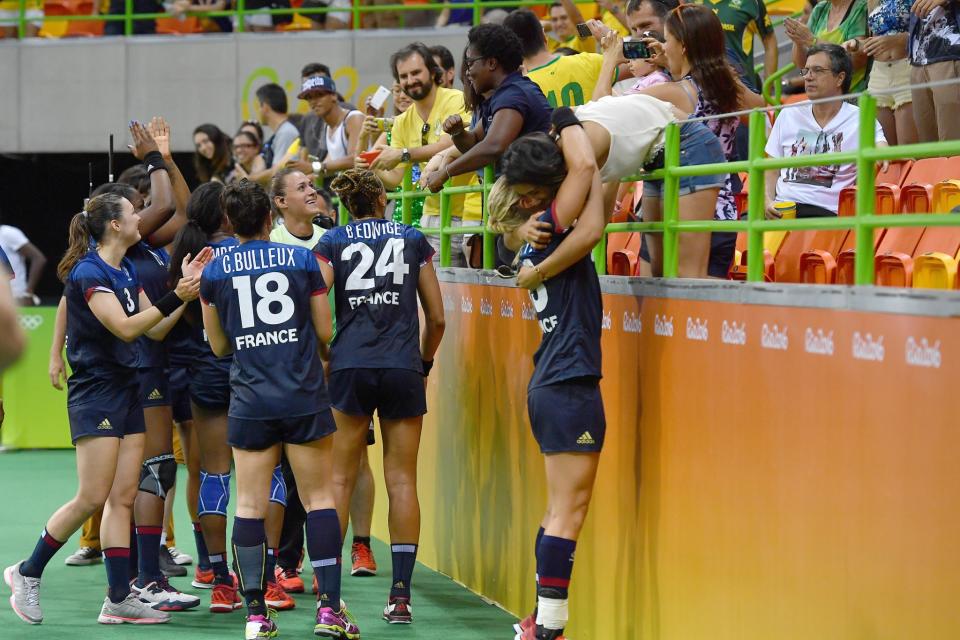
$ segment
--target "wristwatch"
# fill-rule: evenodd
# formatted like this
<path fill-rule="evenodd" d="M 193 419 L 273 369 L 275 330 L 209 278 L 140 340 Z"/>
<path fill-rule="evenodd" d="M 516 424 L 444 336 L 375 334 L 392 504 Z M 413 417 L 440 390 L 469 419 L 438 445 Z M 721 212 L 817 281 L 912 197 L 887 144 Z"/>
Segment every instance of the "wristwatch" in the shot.
<path fill-rule="evenodd" d="M 313 161 L 311 166 L 314 173 L 318 175 L 322 173 L 322 169 L 323 167 L 322 162 L 318 161 Z"/>
<path fill-rule="evenodd" d="M 402 149 L 401 158 L 401 162 L 410 162 L 411 160 L 411 156 L 410 152 L 408 148 L 404 148 Z"/>

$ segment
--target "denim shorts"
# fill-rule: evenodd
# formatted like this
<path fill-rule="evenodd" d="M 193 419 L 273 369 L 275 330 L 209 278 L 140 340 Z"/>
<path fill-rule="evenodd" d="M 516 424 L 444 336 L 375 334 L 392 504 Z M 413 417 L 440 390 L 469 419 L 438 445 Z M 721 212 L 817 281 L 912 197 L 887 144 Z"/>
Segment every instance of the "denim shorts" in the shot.
<path fill-rule="evenodd" d="M 725 163 L 726 159 L 719 140 L 714 133 L 701 122 L 688 122 L 681 125 L 680 132 L 680 166 L 687 166 L 718 163 Z M 684 176 L 679 179 L 679 195 L 684 196 L 701 190 L 724 187 L 728 174 L 713 174 L 702 176 Z M 643 184 L 643 196 L 663 198 L 664 184 L 663 180 L 646 180 Z"/>

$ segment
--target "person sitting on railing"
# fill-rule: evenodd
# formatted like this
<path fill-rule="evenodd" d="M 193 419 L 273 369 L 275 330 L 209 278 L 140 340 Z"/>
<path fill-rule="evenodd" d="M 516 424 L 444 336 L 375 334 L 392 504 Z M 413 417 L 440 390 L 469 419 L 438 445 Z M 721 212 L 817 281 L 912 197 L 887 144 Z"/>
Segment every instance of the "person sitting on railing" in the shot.
<path fill-rule="evenodd" d="M 912 66 L 910 78 L 912 85 L 938 81 L 957 80 L 959 74 L 957 64 L 960 59 L 960 5 L 954 0 L 917 0 L 912 7 L 913 16 L 910 23 L 909 58 Z M 960 120 L 957 116 L 957 110 L 960 105 L 960 84 L 950 84 L 945 86 L 912 89 L 914 112 L 919 141 L 924 142 L 960 139 Z"/>
<path fill-rule="evenodd" d="M 425 163 L 438 153 L 452 146 L 452 140 L 442 129 L 443 122 L 450 116 L 468 117 L 461 91 L 439 87 L 444 72 L 435 62 L 427 46 L 421 43 L 412 43 L 393 54 L 391 61 L 393 74 L 407 95 L 413 100 L 413 106 L 393 120 L 390 146 L 382 149 L 369 165 L 388 189 L 394 188 L 401 183 L 408 166 L 414 163 Z M 479 226 L 482 208 L 480 192 L 451 196 L 452 226 Z M 440 226 L 440 197 L 433 196 L 426 199 L 423 209 L 422 226 L 428 228 Z M 467 267 L 469 256 L 465 250 L 464 235 L 451 235 L 452 261 L 450 266 Z M 453 186 L 478 185 L 477 176 L 471 172 L 455 177 Z M 438 260 L 440 244 L 439 236 L 429 235 L 428 240 L 436 252 L 434 257 Z M 357 155 L 354 167 L 362 169 L 369 167 L 367 160 Z M 367 115 L 366 128 L 376 128 L 375 118 Z"/>
<path fill-rule="evenodd" d="M 792 61 L 798 68 L 804 65 L 810 48 L 817 44 L 841 44 L 851 39 L 863 37 L 867 34 L 867 11 L 866 0 L 823 0 L 814 7 L 806 24 L 792 18 L 787 18 L 784 24 L 787 35 L 793 42 Z M 851 56 L 852 74 L 850 81 L 850 91 L 856 93 L 864 90 L 866 85 L 866 71 L 868 56 L 862 51 L 857 51 Z"/>
<path fill-rule="evenodd" d="M 604 61 L 602 56 L 593 52 L 587 52 L 579 55 L 565 56 L 548 51 L 546 38 L 540 21 L 533 12 L 527 9 L 519 9 L 509 14 L 504 22 L 505 26 L 516 34 L 523 45 L 523 64 L 527 76 L 540 87 L 552 107 L 563 106 L 578 106 L 590 100 Z M 612 85 L 616 78 L 609 78 L 606 85 Z"/>
<path fill-rule="evenodd" d="M 815 104 L 804 103 L 782 109 L 767 140 L 766 153 L 773 158 L 855 151 L 859 145 L 860 119 L 858 107 L 839 99 Z M 841 189 L 854 184 L 856 179 L 856 166 L 853 162 L 815 167 L 798 167 L 766 172 L 766 214 L 768 218 L 780 218 L 781 214 L 774 207 L 774 202 L 795 202 L 797 218 L 836 216 Z M 842 47 L 831 43 L 811 47 L 801 73 L 805 79 L 806 92 L 811 100 L 827 99 L 848 93 L 853 73 L 850 57 Z M 876 146 L 887 146 L 882 129 L 878 121 L 875 125 Z"/>
<path fill-rule="evenodd" d="M 479 25 L 468 32 L 468 45 L 464 53 L 463 72 L 477 99 L 477 107 L 473 112 L 471 129 L 467 130 L 460 115 L 451 115 L 443 124 L 444 131 L 452 137 L 456 149 L 443 153 L 437 169 L 422 178 L 422 183 L 432 191 L 439 192 L 448 178 L 482 169 L 487 165 L 497 163 L 508 146 L 517 138 L 536 131 L 545 132 L 549 130 L 551 107 L 539 87 L 532 81 L 521 74 L 519 69 L 522 61 L 522 43 L 512 31 L 500 25 Z M 454 159 L 458 152 L 463 155 Z"/>

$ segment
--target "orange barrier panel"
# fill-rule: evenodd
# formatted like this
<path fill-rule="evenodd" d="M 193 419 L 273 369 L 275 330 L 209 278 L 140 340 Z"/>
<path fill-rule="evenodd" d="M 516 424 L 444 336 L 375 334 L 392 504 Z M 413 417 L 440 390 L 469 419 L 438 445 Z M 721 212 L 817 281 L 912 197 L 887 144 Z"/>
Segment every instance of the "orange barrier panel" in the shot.
<path fill-rule="evenodd" d="M 960 345 L 954 319 L 851 311 L 662 298 L 651 295 L 603 295 L 604 398 L 608 430 L 593 502 L 576 555 L 568 635 L 579 640 L 826 640 L 875 637 L 936 639 L 960 637 L 960 544 L 960 468 L 955 461 L 960 442 L 953 394 L 960 371 Z M 534 603 L 533 539 L 545 504 L 543 465 L 526 418 L 526 389 L 540 333 L 527 293 L 509 287 L 442 283 L 448 328 L 429 385 L 430 409 L 423 432 L 419 483 L 423 513 L 420 559 L 519 614 L 528 614 Z M 385 500 L 377 500 L 377 534 L 385 535 Z M 511 637 L 505 629 L 490 631 L 490 637 Z"/>

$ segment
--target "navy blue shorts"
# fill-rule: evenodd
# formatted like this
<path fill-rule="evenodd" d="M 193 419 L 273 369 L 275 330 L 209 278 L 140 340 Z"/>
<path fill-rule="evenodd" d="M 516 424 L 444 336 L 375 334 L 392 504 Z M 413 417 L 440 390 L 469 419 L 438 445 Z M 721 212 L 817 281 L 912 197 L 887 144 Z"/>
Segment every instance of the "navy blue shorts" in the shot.
<path fill-rule="evenodd" d="M 231 394 L 229 376 L 229 370 L 225 370 L 216 363 L 203 358 L 199 358 L 191 364 L 188 373 L 189 381 L 188 386 L 190 400 L 203 409 L 212 410 L 226 410 L 229 406 Z"/>
<path fill-rule="evenodd" d="M 405 369 L 375 369 L 358 368 L 337 370 L 329 374 L 329 388 L 332 406 L 343 413 L 358 416 L 372 416 L 376 410 L 381 419 L 396 420 L 425 415 L 427 411 L 424 376 L 416 371 Z"/>
<path fill-rule="evenodd" d="M 142 405 L 140 401 L 140 386 L 133 380 L 128 386 L 114 386 L 103 393 L 95 394 L 93 399 L 78 405 L 68 406 L 68 412 L 72 443 L 76 444 L 79 439 L 85 437 L 115 437 L 122 438 L 126 435 L 132 435 L 146 432 Z"/>
<path fill-rule="evenodd" d="M 533 433 L 542 453 L 597 452 L 602 451 L 606 427 L 604 410 L 598 378 L 578 378 L 528 390 L 528 411 Z"/>
<path fill-rule="evenodd" d="M 156 367 L 138 369 L 137 373 L 139 385 L 141 404 L 143 408 L 166 406 L 171 405 L 167 372 L 164 368 Z"/>
<path fill-rule="evenodd" d="M 192 414 L 189 390 L 189 375 L 187 367 L 173 366 L 168 371 L 170 402 L 172 409 L 173 418 L 174 422 L 181 423 L 192 420 Z"/>
<path fill-rule="evenodd" d="M 281 419 L 265 420 L 236 418 L 232 416 L 228 416 L 228 442 L 231 447 L 246 450 L 264 450 L 278 443 L 303 444 L 321 439 L 335 432 L 336 426 L 331 411 L 327 409 L 315 414 Z"/>

